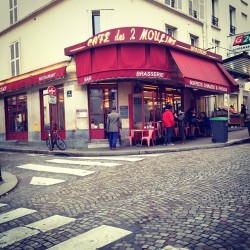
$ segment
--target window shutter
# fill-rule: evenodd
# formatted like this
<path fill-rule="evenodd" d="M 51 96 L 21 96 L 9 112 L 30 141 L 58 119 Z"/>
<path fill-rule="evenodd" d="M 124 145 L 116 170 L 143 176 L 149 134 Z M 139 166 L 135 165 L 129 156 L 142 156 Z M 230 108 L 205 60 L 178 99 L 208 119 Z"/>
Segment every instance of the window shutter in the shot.
<path fill-rule="evenodd" d="M 13 7 L 12 0 L 9 0 L 9 8 L 12 9 Z"/>
<path fill-rule="evenodd" d="M 192 0 L 189 0 L 189 15 L 193 16 L 193 4 Z"/>
<path fill-rule="evenodd" d="M 15 62 L 13 61 L 11 61 L 11 75 L 14 76 L 15 76 Z"/>
<path fill-rule="evenodd" d="M 16 61 L 16 75 L 19 75 L 20 73 L 20 68 L 19 61 L 19 57 Z"/>
<path fill-rule="evenodd" d="M 178 0 L 178 9 L 182 10 L 182 0 Z"/>
<path fill-rule="evenodd" d="M 14 60 L 15 56 L 14 47 L 16 45 L 12 44 L 11 45 L 11 60 Z"/>
<path fill-rule="evenodd" d="M 200 0 L 199 7 L 199 15 L 200 19 L 204 20 L 204 10 L 205 12 L 204 0 Z"/>

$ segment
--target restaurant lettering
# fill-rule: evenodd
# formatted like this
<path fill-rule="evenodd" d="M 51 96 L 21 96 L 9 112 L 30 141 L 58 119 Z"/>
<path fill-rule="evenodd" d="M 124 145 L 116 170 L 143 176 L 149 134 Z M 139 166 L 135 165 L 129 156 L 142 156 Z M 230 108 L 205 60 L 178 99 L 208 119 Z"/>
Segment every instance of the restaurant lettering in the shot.
<path fill-rule="evenodd" d="M 139 40 L 146 41 L 152 41 L 157 42 L 161 44 L 170 44 L 175 45 L 176 41 L 176 40 L 172 38 L 172 37 L 165 33 L 160 32 L 155 30 L 148 29 L 144 29 L 141 34 Z"/>
<path fill-rule="evenodd" d="M 55 77 L 56 73 L 52 73 L 50 74 L 44 75 L 39 77 L 39 80 L 40 82 L 46 80 L 50 79 Z"/>
<path fill-rule="evenodd" d="M 191 51 L 199 54 L 206 55 L 207 55 L 207 51 L 203 50 L 203 49 L 191 46 Z"/>
<path fill-rule="evenodd" d="M 86 46 L 87 47 L 92 47 L 106 44 L 111 44 L 117 42 L 145 41 L 156 42 L 154 43 L 175 45 L 175 44 L 177 40 L 172 37 L 166 33 L 157 30 L 146 28 L 123 28 L 119 29 L 115 29 L 100 33 L 95 36 L 92 37 L 86 41 Z M 80 45 L 84 47 L 85 47 L 84 45 Z"/>
<path fill-rule="evenodd" d="M 165 74 L 161 72 L 149 71 L 137 71 L 136 73 L 136 77 L 151 77 L 164 78 L 164 76 Z"/>
<path fill-rule="evenodd" d="M 226 87 L 221 86 L 209 83 L 202 82 L 193 80 L 190 80 L 189 83 L 189 85 L 195 88 L 202 88 L 212 90 L 224 92 L 228 92 L 228 88 Z"/>
<path fill-rule="evenodd" d="M 0 88 L 0 93 L 7 91 L 7 86 L 3 86 L 1 87 Z"/>
<path fill-rule="evenodd" d="M 88 76 L 84 77 L 84 83 L 91 82 L 92 80 L 92 76 Z"/>

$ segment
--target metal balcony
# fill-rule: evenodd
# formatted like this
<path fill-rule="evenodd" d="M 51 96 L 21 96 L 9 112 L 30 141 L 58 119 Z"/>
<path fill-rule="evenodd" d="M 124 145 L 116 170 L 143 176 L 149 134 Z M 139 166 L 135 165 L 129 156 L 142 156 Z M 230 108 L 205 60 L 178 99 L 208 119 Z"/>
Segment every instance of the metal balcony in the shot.
<path fill-rule="evenodd" d="M 217 17 L 213 16 L 212 17 L 212 25 L 216 26 L 217 27 L 218 27 L 218 23 L 219 19 Z"/>

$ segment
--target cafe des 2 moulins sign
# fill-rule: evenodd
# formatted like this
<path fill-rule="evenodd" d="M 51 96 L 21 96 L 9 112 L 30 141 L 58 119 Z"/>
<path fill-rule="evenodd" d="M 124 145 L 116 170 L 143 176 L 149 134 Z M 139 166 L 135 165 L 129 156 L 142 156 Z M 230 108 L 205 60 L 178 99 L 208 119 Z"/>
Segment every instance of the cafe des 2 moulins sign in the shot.
<path fill-rule="evenodd" d="M 121 43 L 147 43 L 165 45 L 170 47 L 174 47 L 178 48 L 187 52 L 188 51 L 192 53 L 198 54 L 214 59 L 221 60 L 220 56 L 210 52 L 197 47 L 195 47 L 177 40 L 168 34 L 159 30 L 143 27 L 121 27 L 113 29 L 104 31 L 96 35 L 81 43 L 65 48 L 65 55 L 71 55 L 89 49 L 102 46 Z"/>

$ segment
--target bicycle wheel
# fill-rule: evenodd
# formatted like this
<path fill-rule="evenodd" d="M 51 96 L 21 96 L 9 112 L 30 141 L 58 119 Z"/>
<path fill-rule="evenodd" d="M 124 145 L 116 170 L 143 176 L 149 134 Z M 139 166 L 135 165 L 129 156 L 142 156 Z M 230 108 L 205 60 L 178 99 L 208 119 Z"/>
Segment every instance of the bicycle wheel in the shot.
<path fill-rule="evenodd" d="M 63 139 L 59 138 L 56 139 L 56 144 L 59 149 L 61 150 L 65 150 L 66 146 L 65 141 L 64 143 Z"/>
<path fill-rule="evenodd" d="M 50 138 L 47 138 L 46 140 L 46 144 L 50 151 L 54 150 L 53 149 L 53 146 Z"/>

